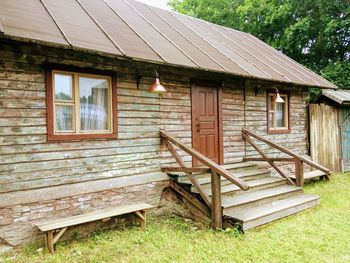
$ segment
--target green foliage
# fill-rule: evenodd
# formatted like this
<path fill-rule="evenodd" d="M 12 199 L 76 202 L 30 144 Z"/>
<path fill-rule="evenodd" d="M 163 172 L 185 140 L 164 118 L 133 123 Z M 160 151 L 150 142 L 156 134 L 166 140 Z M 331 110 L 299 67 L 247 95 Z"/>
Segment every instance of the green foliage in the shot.
<path fill-rule="evenodd" d="M 150 217 L 145 231 L 141 230 L 139 226 L 129 227 L 123 230 L 97 231 L 90 238 L 77 241 L 58 243 L 56 255 L 50 255 L 46 250 L 42 251 L 32 247 L 27 247 L 22 253 L 12 252 L 4 262 L 34 262 L 132 262 L 170 262 L 310 262 L 350 262 L 350 244 L 349 240 L 350 232 L 350 173 L 346 174 L 333 174 L 329 182 L 320 181 L 305 185 L 306 193 L 320 195 L 322 204 L 314 208 L 242 234 L 235 228 L 231 228 L 225 231 L 216 231 L 202 224 L 180 218 L 176 216 L 160 217 Z"/>
<path fill-rule="evenodd" d="M 329 64 L 324 68 L 321 71 L 322 76 L 334 83 L 338 86 L 350 89 L 350 61 L 347 61 L 342 63 L 340 62 L 336 62 L 332 64 Z"/>
<path fill-rule="evenodd" d="M 68 101 L 72 100 L 72 97 L 63 92 L 60 92 L 55 94 L 55 99 L 60 100 L 68 100 Z"/>
<path fill-rule="evenodd" d="M 77 240 L 78 241 L 82 239 L 82 237 L 80 233 L 81 232 L 75 231 L 72 233 L 72 238 L 73 240 Z"/>
<path fill-rule="evenodd" d="M 322 75 L 342 88 L 350 88 L 349 74 L 350 40 L 350 5 L 348 0 L 265 0 L 170 0 L 169 4 L 176 11 L 222 25 L 251 33 L 307 67 Z"/>

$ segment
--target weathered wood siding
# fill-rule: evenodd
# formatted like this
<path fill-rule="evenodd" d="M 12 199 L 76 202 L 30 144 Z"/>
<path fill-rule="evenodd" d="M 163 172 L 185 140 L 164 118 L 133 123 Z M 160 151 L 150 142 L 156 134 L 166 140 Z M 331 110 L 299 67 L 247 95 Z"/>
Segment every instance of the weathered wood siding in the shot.
<path fill-rule="evenodd" d="M 322 165 L 333 171 L 337 172 L 342 170 L 341 165 L 341 148 L 340 135 L 338 121 L 338 115 L 337 108 L 335 107 L 323 104 L 312 104 L 309 106 L 310 122 L 310 150 L 311 156 L 313 160 Z"/>
<path fill-rule="evenodd" d="M 175 164 L 169 153 L 160 147 L 158 132 L 160 128 L 166 129 L 188 144 L 192 145 L 191 134 L 191 78 L 201 77 L 195 72 L 162 66 L 161 82 L 169 91 L 162 96 L 148 93 L 148 89 L 154 80 L 152 67 L 146 64 L 108 58 L 71 51 L 62 51 L 52 48 L 45 48 L 33 45 L 14 45 L 3 42 L 0 47 L 0 193 L 62 185 L 70 185 L 78 182 L 107 180 L 112 178 L 127 177 L 130 185 L 138 183 L 141 175 L 143 184 L 153 180 L 164 180 L 164 174 L 160 171 L 161 165 Z M 46 102 L 44 63 L 56 63 L 116 71 L 118 78 L 118 140 L 69 141 L 65 142 L 47 142 L 46 133 Z M 252 83 L 235 80 L 227 76 L 223 76 L 222 97 L 224 161 L 228 163 L 245 155 L 251 156 L 257 154 L 250 147 L 246 148 L 241 136 L 241 129 L 245 127 L 299 153 L 308 154 L 307 131 L 307 116 L 305 92 L 302 88 L 291 88 L 291 133 L 275 135 L 266 134 L 266 91 L 271 85 L 266 84 L 256 92 Z M 191 165 L 191 159 L 186 153 L 180 155 Z M 137 70 L 141 81 L 137 88 Z M 275 154 L 274 150 L 265 147 L 268 153 Z"/>
<path fill-rule="evenodd" d="M 283 89 L 288 90 L 290 103 L 290 122 L 291 132 L 280 134 L 269 134 L 267 131 L 267 98 L 266 91 L 271 87 L 264 85 L 263 86 L 252 83 L 248 83 L 246 88 L 245 101 L 245 125 L 247 129 L 270 140 L 299 154 L 308 155 L 308 115 L 307 110 L 308 94 L 307 90 L 299 87 L 288 87 L 288 89 L 281 84 L 277 86 L 282 94 Z M 271 156 L 281 156 L 282 153 L 277 150 L 259 142 L 258 143 L 262 149 Z M 256 151 L 249 145 L 246 149 L 246 155 L 249 156 L 257 155 Z"/>
<path fill-rule="evenodd" d="M 160 99 L 160 128 L 164 129 L 171 133 L 176 135 L 180 139 L 189 145 L 192 145 L 191 116 L 191 100 L 190 77 L 184 77 L 180 80 L 176 81 L 169 79 L 167 74 L 165 74 L 162 79 L 162 84 L 166 87 L 167 91 Z M 162 165 L 177 165 L 176 161 L 172 157 L 169 151 L 165 148 L 162 149 Z M 175 147 L 185 162 L 190 166 L 192 162 L 192 158 L 184 152 Z"/>
<path fill-rule="evenodd" d="M 256 155 L 255 151 L 245 145 L 241 136 L 241 129 L 245 127 L 299 153 L 307 154 L 307 116 L 303 88 L 291 88 L 291 111 L 292 129 L 291 133 L 278 135 L 267 135 L 266 130 L 266 88 L 270 88 L 271 84 L 263 83 L 256 93 L 253 83 L 227 75 L 155 65 L 79 52 L 72 50 L 65 50 L 15 42 L 0 41 L 0 242 L 18 245 L 34 240 L 39 234 L 38 230 L 33 226 L 36 221 L 45 218 L 76 214 L 87 210 L 133 202 L 145 201 L 157 205 L 163 190 L 168 184 L 169 177 L 160 171 L 163 165 L 175 165 L 175 161 L 167 150 L 161 147 L 158 130 L 162 128 L 192 146 L 191 107 L 191 79 L 222 81 L 220 90 L 222 105 L 224 162 L 229 163 L 246 155 Z M 53 142 L 47 142 L 45 65 L 51 63 L 115 71 L 117 75 L 118 127 L 118 140 L 92 140 Z M 148 89 L 154 80 L 154 66 L 160 72 L 162 82 L 168 92 L 162 96 L 149 93 Z M 189 166 L 192 162 L 190 156 L 180 151 L 181 155 Z M 276 151 L 262 146 L 271 155 Z"/>
<path fill-rule="evenodd" d="M 222 91 L 222 103 L 223 125 L 223 134 L 224 154 L 225 164 L 238 158 L 242 158 L 244 155 L 244 143 L 242 139 L 241 131 L 244 126 L 244 91 L 241 80 L 236 82 L 225 82 Z"/>
<path fill-rule="evenodd" d="M 165 178 L 160 172 L 158 131 L 160 124 L 160 100 L 158 95 L 150 94 L 147 90 L 153 79 L 145 77 L 141 79 L 139 88 L 137 90 L 135 70 L 123 61 L 103 60 L 103 64 L 92 56 L 73 55 L 53 51 L 44 56 L 40 50 L 2 44 L 0 54 L 0 174 L 0 193 L 60 185 L 132 175 L 143 175 L 155 179 L 159 173 L 159 178 Z M 46 110 L 44 72 L 43 62 L 61 63 L 72 65 L 114 70 L 118 76 L 118 140 L 105 140 L 54 142 L 47 142 L 46 127 Z"/>

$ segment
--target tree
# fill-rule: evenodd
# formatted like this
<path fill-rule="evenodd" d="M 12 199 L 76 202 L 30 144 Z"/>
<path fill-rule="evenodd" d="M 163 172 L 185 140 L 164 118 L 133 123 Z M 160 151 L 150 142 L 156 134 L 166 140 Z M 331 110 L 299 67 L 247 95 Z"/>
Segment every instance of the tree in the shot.
<path fill-rule="evenodd" d="M 350 5 L 348 0 L 230 0 L 171 0 L 169 4 L 176 11 L 218 24 L 251 33 L 270 45 L 331 81 L 342 88 L 350 88 L 350 15 Z"/>

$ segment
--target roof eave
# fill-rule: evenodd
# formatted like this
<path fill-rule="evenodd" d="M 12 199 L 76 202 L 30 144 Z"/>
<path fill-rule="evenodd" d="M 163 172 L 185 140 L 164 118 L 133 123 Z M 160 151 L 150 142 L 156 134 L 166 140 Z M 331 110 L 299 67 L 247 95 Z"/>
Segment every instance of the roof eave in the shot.
<path fill-rule="evenodd" d="M 259 78 L 252 75 L 239 74 L 235 74 L 227 71 L 220 71 L 208 69 L 200 67 L 193 67 L 176 64 L 138 58 L 126 56 L 121 56 L 116 54 L 103 52 L 90 49 L 76 47 L 69 45 L 59 44 L 57 43 L 40 40 L 8 35 L 4 33 L 0 33 L 0 39 L 5 39 L 25 43 L 31 43 L 49 47 L 58 48 L 80 52 L 84 52 L 90 54 L 98 55 L 116 59 L 133 61 L 140 62 L 149 63 L 157 65 L 166 65 L 173 66 L 186 69 L 199 70 L 207 72 L 216 73 L 222 74 L 226 76 L 233 76 L 245 78 L 253 80 L 258 80 L 271 82 L 276 83 L 292 85 L 303 87 L 313 88 L 330 89 L 336 90 L 337 88 L 335 85 L 331 86 L 320 86 L 312 84 L 292 82 L 293 81 L 285 81 L 268 78 Z"/>

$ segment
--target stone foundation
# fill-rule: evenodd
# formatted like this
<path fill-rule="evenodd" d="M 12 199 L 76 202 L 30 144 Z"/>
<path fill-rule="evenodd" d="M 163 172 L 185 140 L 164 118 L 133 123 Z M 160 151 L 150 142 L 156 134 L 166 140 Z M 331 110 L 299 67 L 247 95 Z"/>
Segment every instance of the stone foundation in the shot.
<path fill-rule="evenodd" d="M 167 203 L 160 204 L 160 198 L 164 189 L 168 185 L 168 181 L 162 181 L 139 185 L 113 189 L 63 198 L 38 202 L 24 203 L 0 208 L 0 242 L 12 246 L 20 246 L 24 244 L 36 242 L 40 243 L 44 243 L 44 236 L 34 225 L 35 223 L 49 219 L 80 214 L 91 210 L 127 204 L 129 203 L 146 202 L 159 207 L 150 213 L 162 214 L 172 211 L 166 207 Z M 96 230 L 113 227 L 116 225 L 122 225 L 133 221 L 134 217 L 130 215 L 113 218 L 106 223 L 97 222 L 93 222 L 75 227 L 71 227 L 65 235 L 65 239 L 69 239 L 75 236 L 84 236 Z"/>
<path fill-rule="evenodd" d="M 204 213 L 194 206 L 186 199 L 176 192 L 170 187 L 164 189 L 162 195 L 160 205 L 162 208 L 162 213 L 167 214 L 174 214 L 184 218 L 186 218 L 201 222 L 208 224 L 210 223 L 210 219 Z"/>

